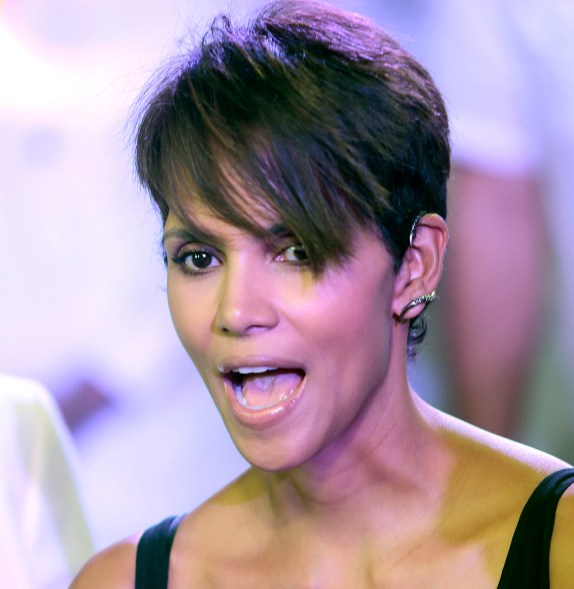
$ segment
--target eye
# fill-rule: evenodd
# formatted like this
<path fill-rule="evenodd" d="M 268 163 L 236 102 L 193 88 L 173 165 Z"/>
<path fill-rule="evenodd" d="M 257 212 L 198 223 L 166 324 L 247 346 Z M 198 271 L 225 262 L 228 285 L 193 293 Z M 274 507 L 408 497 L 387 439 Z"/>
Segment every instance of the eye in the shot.
<path fill-rule="evenodd" d="M 303 245 L 299 244 L 292 244 L 281 251 L 276 258 L 279 262 L 286 262 L 298 265 L 307 265 L 309 262 L 309 258 L 306 250 Z"/>
<path fill-rule="evenodd" d="M 171 258 L 173 263 L 181 268 L 183 272 L 194 275 L 203 274 L 220 265 L 221 262 L 216 255 L 204 249 L 196 248 L 184 248 Z"/>

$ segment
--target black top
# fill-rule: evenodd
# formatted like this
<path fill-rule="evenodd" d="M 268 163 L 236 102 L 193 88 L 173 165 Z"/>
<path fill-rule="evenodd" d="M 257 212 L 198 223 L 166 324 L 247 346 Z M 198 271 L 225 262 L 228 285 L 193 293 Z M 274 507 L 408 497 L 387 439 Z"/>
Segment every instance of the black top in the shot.
<path fill-rule="evenodd" d="M 515 530 L 499 583 L 497 589 L 550 589 L 549 570 L 549 561 L 550 545 L 558 501 L 564 492 L 574 481 L 574 467 L 555 472 L 548 476 L 537 486 L 524 507 Z M 136 562 L 136 582 L 135 589 L 167 589 L 170 552 L 175 534 L 183 516 L 177 516 L 168 518 L 144 532 L 138 544 Z"/>
<path fill-rule="evenodd" d="M 574 482 L 574 467 L 557 471 L 546 477 L 538 486 L 530 497 L 523 509 L 514 533 L 499 583 L 498 589 L 550 589 L 549 559 L 550 547 L 558 501 L 567 488 Z"/>
<path fill-rule="evenodd" d="M 138 542 L 136 558 L 136 576 L 135 589 L 167 589 L 168 574 L 170 554 L 175 534 L 184 515 L 168 517 L 158 524 L 145 531 Z"/>

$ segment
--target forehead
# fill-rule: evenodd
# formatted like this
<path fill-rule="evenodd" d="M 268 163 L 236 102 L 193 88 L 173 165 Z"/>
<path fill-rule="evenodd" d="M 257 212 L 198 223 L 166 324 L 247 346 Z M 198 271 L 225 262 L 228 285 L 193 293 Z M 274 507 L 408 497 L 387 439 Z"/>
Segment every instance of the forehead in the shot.
<path fill-rule="evenodd" d="M 235 175 L 226 174 L 217 185 L 217 189 L 213 192 L 204 194 L 191 183 L 185 183 L 179 182 L 174 195 L 169 201 L 169 213 L 166 219 L 166 226 L 173 224 L 182 225 L 195 230 L 199 235 L 205 226 L 234 226 L 257 235 L 262 235 L 267 232 L 269 227 L 279 224 L 281 220 L 280 216 L 272 207 L 260 189 L 247 187 L 247 183 L 241 180 Z"/>
<path fill-rule="evenodd" d="M 164 242 L 171 237 L 184 237 L 195 241 L 214 244 L 222 244 L 226 241 L 238 236 L 248 234 L 269 243 L 272 243 L 286 236 L 292 236 L 292 232 L 282 223 L 278 220 L 274 219 L 268 214 L 258 216 L 254 213 L 253 223 L 257 230 L 249 230 L 251 228 L 239 227 L 228 220 L 215 214 L 199 200 L 186 208 L 185 215 L 169 212 L 164 228 Z"/>

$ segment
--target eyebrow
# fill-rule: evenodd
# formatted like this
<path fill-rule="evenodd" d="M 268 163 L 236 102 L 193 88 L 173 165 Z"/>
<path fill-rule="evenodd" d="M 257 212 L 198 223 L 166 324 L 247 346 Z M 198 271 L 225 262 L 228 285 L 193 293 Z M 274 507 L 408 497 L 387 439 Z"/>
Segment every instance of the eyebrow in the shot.
<path fill-rule="evenodd" d="M 286 226 L 280 223 L 276 223 L 264 230 L 265 233 L 269 236 L 271 240 L 285 237 L 293 235 L 293 231 Z"/>
<path fill-rule="evenodd" d="M 196 225 L 192 227 L 170 229 L 164 233 L 161 242 L 163 246 L 168 239 L 173 238 L 183 239 L 187 241 L 210 244 L 216 246 L 220 245 L 224 242 L 220 237 Z M 284 225 L 280 223 L 276 223 L 267 228 L 262 227 L 262 232 L 264 241 L 272 243 L 279 239 L 293 235 L 292 231 Z"/>
<path fill-rule="evenodd" d="M 217 236 L 207 231 L 196 226 L 192 228 L 175 228 L 164 232 L 162 239 L 162 245 L 164 245 L 167 240 L 171 238 L 176 238 L 194 242 L 207 243 L 215 245 L 220 244 L 222 240 Z"/>

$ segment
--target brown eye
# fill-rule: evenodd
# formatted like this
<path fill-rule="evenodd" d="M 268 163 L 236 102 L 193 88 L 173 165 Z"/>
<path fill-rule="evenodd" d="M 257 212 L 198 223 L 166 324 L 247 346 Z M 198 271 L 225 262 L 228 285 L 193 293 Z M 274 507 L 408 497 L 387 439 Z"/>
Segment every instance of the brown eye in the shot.
<path fill-rule="evenodd" d="M 294 244 L 284 249 L 281 254 L 282 261 L 290 262 L 298 264 L 303 264 L 309 261 L 308 255 L 304 247 L 300 244 Z"/>
<path fill-rule="evenodd" d="M 209 268 L 212 264 L 214 257 L 213 255 L 207 252 L 201 251 L 194 251 L 186 255 L 185 263 L 190 266 L 194 268 L 203 269 Z"/>
<path fill-rule="evenodd" d="M 184 272 L 192 274 L 199 274 L 204 273 L 220 265 L 220 260 L 212 253 L 206 250 L 200 249 L 184 249 L 177 255 L 172 258 L 173 263 L 181 268 Z"/>

